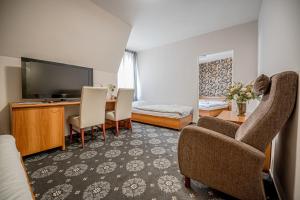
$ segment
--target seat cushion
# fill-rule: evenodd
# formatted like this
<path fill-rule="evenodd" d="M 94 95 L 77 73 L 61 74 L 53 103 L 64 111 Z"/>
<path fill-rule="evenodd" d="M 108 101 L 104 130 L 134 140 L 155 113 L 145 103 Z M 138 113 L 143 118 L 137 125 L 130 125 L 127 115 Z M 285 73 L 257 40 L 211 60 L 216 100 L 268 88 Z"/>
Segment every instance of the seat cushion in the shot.
<path fill-rule="evenodd" d="M 31 192 L 25 172 L 21 162 L 21 158 L 20 154 L 17 150 L 15 143 L 15 139 L 10 135 L 1 135 L 0 138 L 0 195 L 0 199 L 28 200 L 32 199 Z"/>
<path fill-rule="evenodd" d="M 76 127 L 76 128 L 80 128 L 80 116 L 76 115 L 72 115 L 74 116 L 70 116 L 68 119 L 68 123 Z"/>
<path fill-rule="evenodd" d="M 107 112 L 106 115 L 106 119 L 115 121 L 116 120 L 115 117 L 115 111 L 109 111 L 111 112 Z"/>

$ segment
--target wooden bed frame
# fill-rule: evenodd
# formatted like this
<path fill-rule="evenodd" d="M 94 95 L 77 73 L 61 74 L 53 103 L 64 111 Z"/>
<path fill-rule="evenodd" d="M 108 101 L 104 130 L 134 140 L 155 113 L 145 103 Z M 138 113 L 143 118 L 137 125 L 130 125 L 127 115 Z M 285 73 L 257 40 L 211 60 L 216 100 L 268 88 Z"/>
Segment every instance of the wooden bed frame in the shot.
<path fill-rule="evenodd" d="M 199 109 L 199 117 L 208 116 L 216 117 L 217 116 L 223 111 L 226 110 L 231 110 L 231 103 L 228 103 L 228 107 L 227 108 L 223 108 L 211 110 L 203 110 Z M 199 100 L 207 100 L 214 101 L 214 100 L 216 101 L 225 100 L 226 97 L 214 97 L 203 96 L 199 97 Z"/>
<path fill-rule="evenodd" d="M 136 113 L 132 113 L 132 121 L 134 121 L 148 124 L 165 127 L 169 128 L 174 129 L 180 130 L 191 123 L 192 123 L 193 117 L 193 115 L 191 114 L 185 117 L 177 119 L 176 118 L 172 118 L 156 116 L 145 114 Z"/>

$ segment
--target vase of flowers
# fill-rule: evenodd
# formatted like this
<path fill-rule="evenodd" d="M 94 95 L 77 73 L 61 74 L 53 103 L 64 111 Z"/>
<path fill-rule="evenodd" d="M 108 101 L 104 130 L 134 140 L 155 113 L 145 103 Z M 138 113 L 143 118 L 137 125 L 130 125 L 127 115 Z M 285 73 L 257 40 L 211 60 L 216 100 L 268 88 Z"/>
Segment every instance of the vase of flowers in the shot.
<path fill-rule="evenodd" d="M 241 116 L 245 115 L 247 108 L 246 103 L 245 102 L 239 103 L 241 102 L 237 102 L 238 114 L 240 116 Z"/>
<path fill-rule="evenodd" d="M 253 88 L 253 84 L 244 85 L 243 83 L 239 82 L 237 83 L 235 83 L 230 86 L 227 91 L 226 98 L 227 101 L 235 101 L 237 104 L 238 111 L 238 115 L 241 116 L 245 115 L 247 102 L 253 99 L 257 99 L 259 98 L 255 93 Z"/>
<path fill-rule="evenodd" d="M 115 91 L 116 87 L 116 86 L 112 84 L 108 84 L 107 88 L 108 86 L 108 99 L 113 99 L 113 92 Z"/>

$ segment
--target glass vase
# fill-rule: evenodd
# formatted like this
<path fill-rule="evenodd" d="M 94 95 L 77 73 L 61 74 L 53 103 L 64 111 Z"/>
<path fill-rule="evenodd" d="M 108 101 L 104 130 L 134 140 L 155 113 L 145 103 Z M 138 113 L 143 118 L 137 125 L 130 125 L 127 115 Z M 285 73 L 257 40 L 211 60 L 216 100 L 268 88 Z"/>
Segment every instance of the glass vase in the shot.
<path fill-rule="evenodd" d="M 247 102 L 237 102 L 238 114 L 238 116 L 244 116 L 246 113 L 246 108 L 247 110 L 246 103 Z"/>

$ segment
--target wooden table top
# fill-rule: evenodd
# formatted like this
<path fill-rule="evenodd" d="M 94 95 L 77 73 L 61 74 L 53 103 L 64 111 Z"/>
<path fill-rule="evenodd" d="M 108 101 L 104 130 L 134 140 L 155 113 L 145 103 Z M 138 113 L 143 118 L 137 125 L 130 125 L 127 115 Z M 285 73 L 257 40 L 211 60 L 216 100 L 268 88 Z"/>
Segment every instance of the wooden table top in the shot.
<path fill-rule="evenodd" d="M 246 113 L 245 116 L 238 116 L 237 112 L 231 111 L 224 110 L 226 111 L 222 111 L 217 117 L 217 118 L 222 119 L 228 121 L 235 122 L 233 123 L 241 124 L 245 122 L 248 117 L 249 117 L 250 113 Z"/>
<path fill-rule="evenodd" d="M 10 103 L 11 108 L 17 108 L 34 107 L 41 107 L 58 106 L 73 106 L 80 105 L 80 101 L 69 101 L 51 102 L 28 102 L 22 101 L 24 102 L 14 102 Z M 107 103 L 115 103 L 116 101 L 117 100 L 113 100 L 109 99 L 108 101 L 107 99 Z"/>

